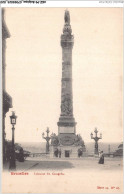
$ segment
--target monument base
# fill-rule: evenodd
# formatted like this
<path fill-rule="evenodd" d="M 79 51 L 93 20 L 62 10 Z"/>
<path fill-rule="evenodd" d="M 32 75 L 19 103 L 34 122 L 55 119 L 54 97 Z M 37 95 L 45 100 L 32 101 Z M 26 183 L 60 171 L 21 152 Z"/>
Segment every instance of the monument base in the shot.
<path fill-rule="evenodd" d="M 86 151 L 85 148 L 84 141 L 83 141 L 81 136 L 80 135 L 72 134 L 60 134 L 57 136 L 54 134 L 53 133 L 50 149 L 50 157 L 53 158 L 77 158 L 83 156 L 84 152 Z"/>
<path fill-rule="evenodd" d="M 61 146 L 55 147 L 57 146 L 51 146 L 50 149 L 50 157 L 53 158 L 76 158 L 81 157 L 79 155 L 79 151 L 77 150 L 81 149 L 81 146 Z M 61 154 L 59 154 L 59 152 L 61 149 Z M 58 154 L 56 154 L 57 152 L 58 149 Z"/>

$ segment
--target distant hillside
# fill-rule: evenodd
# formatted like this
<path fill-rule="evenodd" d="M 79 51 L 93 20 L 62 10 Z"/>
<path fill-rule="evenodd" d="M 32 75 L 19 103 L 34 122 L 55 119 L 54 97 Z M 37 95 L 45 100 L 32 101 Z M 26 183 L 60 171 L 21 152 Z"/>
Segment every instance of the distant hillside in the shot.
<path fill-rule="evenodd" d="M 24 142 L 26 143 L 22 142 L 22 144 L 20 141 L 21 146 L 25 149 L 24 150 L 34 153 L 44 153 L 46 148 L 46 143 L 44 142 L 40 142 L 42 143 L 38 142 L 34 143 L 36 142 Z M 117 143 L 104 143 L 99 142 L 99 149 L 102 150 L 107 153 L 108 151 L 108 145 L 110 144 L 110 151 L 112 152 L 116 150 L 117 150 L 117 149 L 121 142 Z M 88 153 L 93 153 L 94 151 L 94 145 L 93 141 L 92 143 L 87 142 L 89 143 L 85 143 L 86 149 Z"/>

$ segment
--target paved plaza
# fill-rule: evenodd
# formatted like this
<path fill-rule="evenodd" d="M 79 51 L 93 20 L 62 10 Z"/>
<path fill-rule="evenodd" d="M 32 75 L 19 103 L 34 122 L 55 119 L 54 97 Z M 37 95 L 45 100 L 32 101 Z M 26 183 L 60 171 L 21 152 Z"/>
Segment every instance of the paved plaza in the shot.
<path fill-rule="evenodd" d="M 28 157 L 24 162 L 20 162 L 16 161 L 16 171 L 25 170 L 25 171 L 30 170 L 61 170 L 63 171 L 68 169 L 87 170 L 93 170 L 97 169 L 102 170 L 122 170 L 122 166 L 123 162 L 122 158 L 113 158 L 105 157 L 105 162 L 103 165 L 98 164 L 98 162 L 99 158 L 91 157 L 86 157 L 75 159 L 65 159 L 57 158 L 53 159 L 47 158 L 34 158 Z M 9 168 L 9 164 L 10 163 L 6 164 L 5 169 L 8 170 Z"/>

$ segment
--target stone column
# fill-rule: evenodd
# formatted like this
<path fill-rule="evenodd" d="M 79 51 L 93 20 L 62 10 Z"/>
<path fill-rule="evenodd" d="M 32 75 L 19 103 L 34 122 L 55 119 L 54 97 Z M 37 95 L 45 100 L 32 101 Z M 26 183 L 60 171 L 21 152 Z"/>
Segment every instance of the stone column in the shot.
<path fill-rule="evenodd" d="M 58 124 L 59 129 L 59 133 L 66 133 L 70 132 L 75 133 L 75 127 L 76 123 L 74 118 L 73 115 L 73 101 L 72 82 L 72 50 L 74 43 L 74 36 L 70 33 L 72 33 L 70 22 L 70 15 L 68 10 L 66 10 L 65 13 L 65 22 L 63 30 L 63 34 L 61 36 L 62 57 L 62 71 L 61 90 L 61 112 Z"/>

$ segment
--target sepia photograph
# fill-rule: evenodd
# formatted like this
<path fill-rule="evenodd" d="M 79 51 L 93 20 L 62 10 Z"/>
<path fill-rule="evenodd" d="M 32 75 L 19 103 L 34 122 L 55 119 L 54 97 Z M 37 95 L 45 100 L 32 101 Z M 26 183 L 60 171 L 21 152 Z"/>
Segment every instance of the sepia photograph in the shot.
<path fill-rule="evenodd" d="M 1 9 L 2 19 L 2 116 L 2 192 L 5 193 L 123 193 L 123 107 L 123 105 L 123 42 L 123 8 L 119 7 L 60 7 L 56 8 L 52 7 L 6 7 Z"/>

